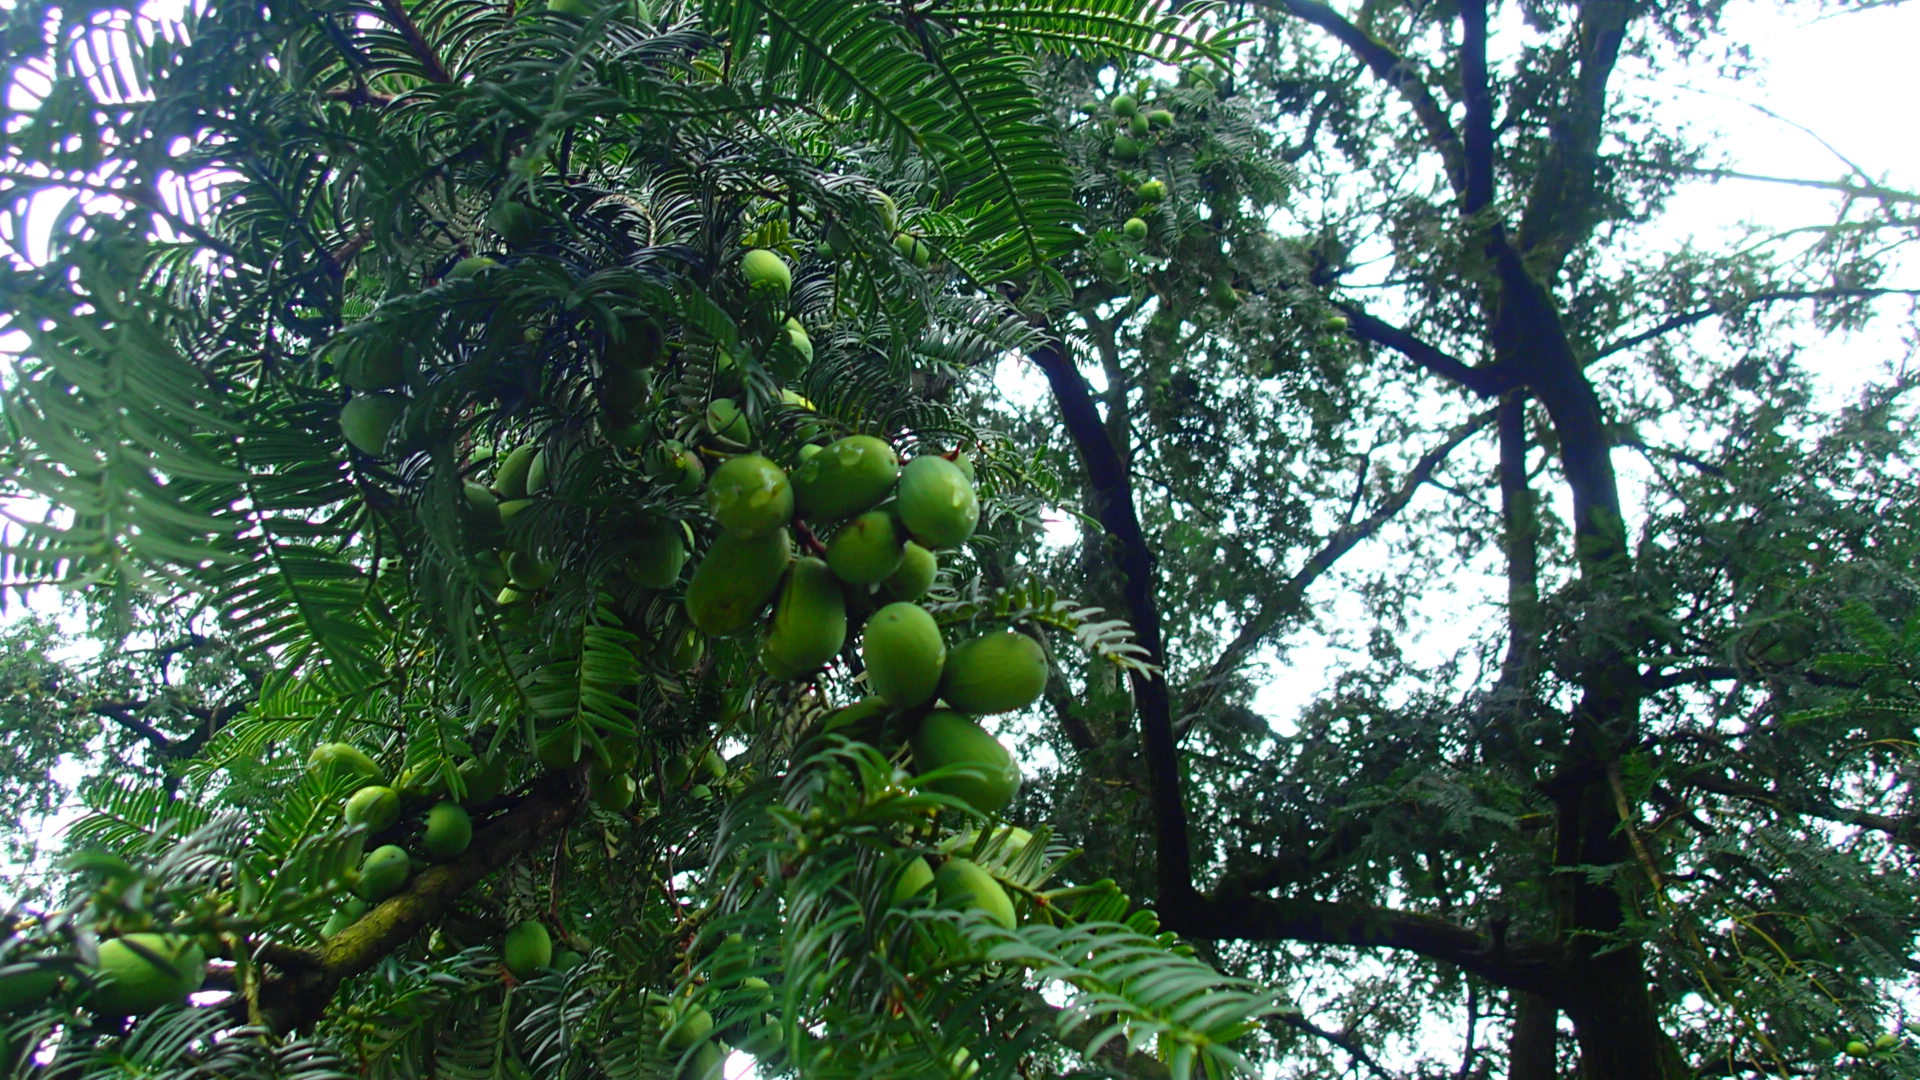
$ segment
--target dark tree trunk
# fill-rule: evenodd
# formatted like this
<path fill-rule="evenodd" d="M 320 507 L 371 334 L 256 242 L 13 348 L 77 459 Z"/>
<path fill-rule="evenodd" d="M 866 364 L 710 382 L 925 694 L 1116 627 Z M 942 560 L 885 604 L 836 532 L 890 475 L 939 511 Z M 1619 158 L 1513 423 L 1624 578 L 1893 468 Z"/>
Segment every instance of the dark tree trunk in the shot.
<path fill-rule="evenodd" d="M 1556 1047 L 1558 1008 L 1552 1001 L 1540 994 L 1520 992 L 1515 994 L 1516 1013 L 1509 1043 L 1509 1058 L 1507 1080 L 1555 1080 L 1557 1060 Z"/>

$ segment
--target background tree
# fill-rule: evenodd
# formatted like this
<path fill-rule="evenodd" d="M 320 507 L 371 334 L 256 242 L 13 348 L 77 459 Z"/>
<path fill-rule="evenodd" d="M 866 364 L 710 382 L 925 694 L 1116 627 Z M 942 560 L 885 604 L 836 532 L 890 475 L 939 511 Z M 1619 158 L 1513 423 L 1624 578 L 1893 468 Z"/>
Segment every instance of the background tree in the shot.
<path fill-rule="evenodd" d="M 82 586 L 104 659 L 34 684 L 45 656 L 20 654 L 22 697 L 59 739 L 8 739 L 40 763 L 55 751 L 115 754 L 137 733 L 146 752 L 94 762 L 60 897 L 9 920 L 0 975 L 5 1064 L 18 1074 L 717 1076 L 734 1045 L 776 1074 L 1008 1076 L 1017 1071 L 1223 1076 L 1271 998 L 1198 963 L 1114 885 L 1067 869 L 1048 834 L 984 829 L 1011 791 L 1002 750 L 963 718 L 937 721 L 900 672 L 937 670 L 938 639 L 884 665 L 860 628 L 889 599 L 919 597 L 954 645 L 1011 627 L 1116 671 L 1143 666 L 1129 632 L 1034 578 L 983 580 L 977 555 L 1037 527 L 1031 470 L 959 409 L 965 370 L 1044 340 L 1007 300 L 1041 293 L 1082 233 L 1072 174 L 1026 73 L 1045 53 L 1186 62 L 1229 55 L 1227 36 L 1131 2 L 914 9 L 855 3 L 493 5 L 456 2 L 204 6 L 171 23 L 118 5 L 21 4 L 7 12 L 6 313 L 29 344 L 6 385 L 7 584 Z M 875 581 L 817 562 L 831 520 L 894 493 L 892 452 L 909 455 L 894 516 L 939 555 L 938 579 Z M 847 476 L 801 490 L 748 448 L 789 468 L 854 433 L 885 440 L 885 483 L 855 500 Z M 106 715 L 116 734 L 85 743 L 73 719 Z M 965 542 L 977 480 L 990 531 Z M 212 999 L 187 1005 L 206 955 Z M 186 688 L 172 674 L 184 649 L 198 660 Z M 864 675 L 890 697 L 855 705 Z"/>
<path fill-rule="evenodd" d="M 1822 410 L 1789 329 L 1846 330 L 1915 290 L 1885 273 L 1913 228 L 1898 188 L 1859 174 L 1842 179 L 1835 223 L 1770 222 L 1733 250 L 1701 252 L 1648 229 L 1679 180 L 1717 169 L 1676 105 L 1623 82 L 1621 71 L 1742 63 L 1742 45 L 1719 34 L 1720 5 L 1332 5 L 1287 1 L 1239 8 L 1262 21 L 1256 47 L 1214 87 L 1058 69 L 1056 100 L 1100 99 L 1060 118 L 1099 189 L 1159 172 L 1170 186 L 1129 265 L 1086 264 L 1051 340 L 1025 357 L 1051 393 L 1026 411 L 1025 438 L 1068 463 L 1066 499 L 1092 522 L 1079 544 L 1025 553 L 1058 575 L 1090 566 L 1165 672 L 1060 684 L 1042 738 L 1062 759 L 1050 816 L 1213 957 L 1320 1003 L 1274 1033 L 1285 1075 L 1320 1075 L 1335 1064 L 1383 1075 L 1650 1077 L 1911 1072 L 1910 1049 L 1895 1036 L 1913 974 L 1911 646 L 1910 367 L 1903 362 L 1841 411 Z M 1217 150 L 1251 108 L 1298 176 L 1282 210 Z M 1350 656 L 1297 719 L 1260 716 L 1254 695 L 1269 678 L 1303 679 L 1287 658 L 1330 639 Z M 1132 102 L 1179 118 L 1142 153 L 1122 140 Z"/>

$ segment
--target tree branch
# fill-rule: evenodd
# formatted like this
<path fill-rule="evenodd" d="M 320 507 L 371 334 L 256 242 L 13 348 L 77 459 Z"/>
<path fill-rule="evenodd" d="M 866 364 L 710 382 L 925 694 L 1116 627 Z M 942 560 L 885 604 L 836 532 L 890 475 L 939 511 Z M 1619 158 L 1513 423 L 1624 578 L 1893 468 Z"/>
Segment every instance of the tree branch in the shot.
<path fill-rule="evenodd" d="M 1465 109 L 1464 197 L 1463 204 L 1464 215 L 1470 218 L 1488 208 L 1494 202 L 1494 146 L 1487 62 L 1487 12 L 1485 0 L 1463 0 L 1460 7 L 1463 36 L 1461 51 L 1462 92 Z"/>
<path fill-rule="evenodd" d="M 400 0 L 381 0 L 381 7 L 391 25 L 399 32 L 422 65 L 423 72 L 430 81 L 437 83 L 447 83 L 452 81 L 450 75 L 440 61 L 429 43 L 413 21 Z"/>
<path fill-rule="evenodd" d="M 1920 815 L 1891 816 L 1843 807 L 1819 798 L 1777 791 L 1763 786 L 1739 781 L 1704 770 L 1693 770 L 1675 777 L 1675 782 L 1698 790 L 1760 804 L 1774 811 L 1808 816 L 1838 823 L 1852 825 L 1882 833 L 1906 845 L 1920 847 Z"/>
<path fill-rule="evenodd" d="M 1771 291 L 1710 304 L 1694 310 L 1669 317 L 1647 330 L 1603 346 L 1592 358 L 1596 360 L 1633 348 L 1671 332 L 1716 316 L 1739 311 L 1752 306 L 1787 301 L 1845 299 L 1867 299 L 1885 296 L 1920 296 L 1920 288 L 1863 287 L 1859 288 L 1833 288 Z"/>
<path fill-rule="evenodd" d="M 1462 386 L 1483 397 L 1496 397 L 1512 388 L 1515 381 L 1509 373 L 1497 367 L 1475 367 L 1416 337 L 1407 331 L 1368 314 L 1356 304 L 1334 298 L 1332 304 L 1348 317 L 1350 332 L 1363 339 L 1392 349 L 1406 356 L 1422 368 Z"/>
<path fill-rule="evenodd" d="M 1342 527 L 1290 579 L 1275 598 L 1237 634 L 1204 675 L 1189 688 L 1183 697 L 1181 717 L 1176 725 L 1176 737 L 1183 735 L 1200 713 L 1211 705 L 1233 673 L 1243 664 L 1248 654 L 1265 642 L 1294 609 L 1309 588 L 1355 546 L 1375 534 L 1379 528 L 1399 513 L 1457 447 L 1492 421 L 1496 411 L 1486 410 L 1450 430 L 1442 442 L 1422 455 L 1397 488 L 1365 518 Z"/>
<path fill-rule="evenodd" d="M 259 995 L 263 1017 L 276 1031 L 299 1030 L 313 1025 L 346 978 L 366 972 L 450 908 L 467 889 L 528 851 L 544 843 L 568 823 L 581 806 L 585 792 L 581 770 L 547 773 L 513 808 L 476 832 L 468 851 L 456 861 L 422 870 L 403 892 L 379 904 L 359 920 L 327 941 L 319 950 L 263 949 L 257 954 L 282 972 L 263 981 Z"/>
<path fill-rule="evenodd" d="M 1624 156 L 1616 160 L 1621 164 L 1665 172 L 1697 176 L 1714 179 L 1729 179 L 1835 191 L 1853 198 L 1871 199 L 1891 202 L 1920 203 L 1920 194 L 1874 184 L 1843 181 L 1828 181 L 1750 173 L 1730 169 L 1685 165 Z"/>
<path fill-rule="evenodd" d="M 1642 8 L 1629 0 L 1587 0 L 1579 5 L 1579 62 L 1563 107 L 1556 110 L 1549 128 L 1544 157 L 1529 190 L 1517 237 L 1517 247 L 1532 261 L 1543 252 L 1551 256 L 1545 264 L 1557 271 L 1568 252 L 1587 237 L 1597 222 L 1596 191 L 1599 173 L 1599 148 L 1604 134 L 1607 88 L 1625 38 L 1626 27 Z"/>

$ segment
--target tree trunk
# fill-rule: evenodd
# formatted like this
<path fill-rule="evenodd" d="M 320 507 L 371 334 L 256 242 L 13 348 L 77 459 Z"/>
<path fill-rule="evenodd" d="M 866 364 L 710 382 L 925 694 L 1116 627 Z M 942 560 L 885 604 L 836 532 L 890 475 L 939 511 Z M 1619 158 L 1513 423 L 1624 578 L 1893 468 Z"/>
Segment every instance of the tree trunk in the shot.
<path fill-rule="evenodd" d="M 1684 1080 L 1692 1074 L 1661 1027 L 1648 988 L 1648 977 L 1640 949 L 1634 945 L 1573 962 L 1563 995 L 1566 1012 L 1572 1020 L 1580 1053 L 1579 1080 Z"/>
<path fill-rule="evenodd" d="M 1510 1038 L 1507 1080 L 1555 1080 L 1557 1060 L 1556 1047 L 1558 1008 L 1552 1001 L 1540 994 L 1521 992 L 1515 994 L 1516 1013 Z"/>

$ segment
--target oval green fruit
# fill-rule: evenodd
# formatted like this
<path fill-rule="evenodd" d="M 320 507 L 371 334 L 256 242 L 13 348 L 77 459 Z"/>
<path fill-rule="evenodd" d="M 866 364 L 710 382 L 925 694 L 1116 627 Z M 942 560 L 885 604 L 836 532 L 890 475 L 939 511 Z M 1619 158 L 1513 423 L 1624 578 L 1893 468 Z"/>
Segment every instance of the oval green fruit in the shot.
<path fill-rule="evenodd" d="M 511 585 L 518 590 L 525 592 L 536 592 L 549 586 L 558 572 L 558 564 L 521 551 L 515 551 L 508 557 L 507 566 Z"/>
<path fill-rule="evenodd" d="M 1038 699 L 1047 680 L 1048 667 L 1042 646 L 1032 638 L 1011 630 L 983 635 L 957 645 L 949 651 L 939 686 L 939 695 L 954 709 L 974 715 L 1008 712 L 1026 707 Z"/>
<path fill-rule="evenodd" d="M 58 990 L 62 977 L 61 970 L 49 966 L 16 964 L 8 966 L 8 971 L 0 976 L 0 1013 L 6 1013 L 28 1006 L 40 1006 Z M 0 1061 L 0 1066 L 11 1067 L 11 1061 Z M 4 1031 L 5 1025 L 0 1023 L 0 1031 Z"/>
<path fill-rule="evenodd" d="M 1115 159 L 1122 161 L 1131 161 L 1136 160 L 1141 156 L 1142 148 L 1138 140 L 1127 134 L 1120 134 L 1115 136 L 1112 146 L 1112 154 Z"/>
<path fill-rule="evenodd" d="M 936 709 L 924 716 L 911 732 L 908 740 L 916 774 L 923 775 L 948 766 L 975 765 L 975 771 L 948 776 L 926 785 L 928 790 L 957 797 L 985 815 L 997 812 L 1010 803 L 1021 782 L 1021 773 L 1008 750 L 968 716 L 954 711 Z"/>
<path fill-rule="evenodd" d="M 1136 113 L 1126 119 L 1126 131 L 1135 138 L 1142 138 L 1148 135 L 1150 128 L 1150 123 L 1146 116 Z"/>
<path fill-rule="evenodd" d="M 917 856 L 907 863 L 896 880 L 890 897 L 895 904 L 902 904 L 934 883 L 935 875 L 925 856 Z"/>
<path fill-rule="evenodd" d="M 896 708 L 914 707 L 931 699 L 937 687 L 947 651 L 938 626 L 928 612 L 915 604 L 900 602 L 881 607 L 867 623 L 862 644 L 862 657 L 867 671 L 869 692 Z"/>
<path fill-rule="evenodd" d="M 411 860 L 404 848 L 389 844 L 376 848 L 365 857 L 352 887 L 355 894 L 370 903 L 377 903 L 398 892 L 404 887 L 411 871 Z"/>
<path fill-rule="evenodd" d="M 938 566 L 937 557 L 919 544 L 909 540 L 905 545 L 899 567 L 884 581 L 884 587 L 888 596 L 895 600 L 904 601 L 915 601 L 929 591 L 936 577 Z"/>
<path fill-rule="evenodd" d="M 850 584 L 869 585 L 881 582 L 898 569 L 903 560 L 905 539 L 892 515 L 884 511 L 875 510 L 856 516 L 837 531 L 827 545 L 826 561 L 835 576 Z"/>
<path fill-rule="evenodd" d="M 336 367 L 336 374 L 342 384 L 354 391 L 365 393 L 402 389 L 414 373 L 415 367 L 408 356 L 400 350 L 373 345 L 364 345 L 347 354 Z"/>
<path fill-rule="evenodd" d="M 1136 241 L 1142 241 L 1147 238 L 1149 231 L 1148 223 L 1143 219 L 1138 217 L 1131 217 L 1123 225 L 1123 234 L 1129 239 Z"/>
<path fill-rule="evenodd" d="M 386 394 L 361 394 L 353 397 L 343 406 L 339 415 L 339 421 L 343 435 L 350 445 L 370 457 L 381 458 L 385 455 L 388 442 L 406 407 L 408 399 L 402 396 Z"/>
<path fill-rule="evenodd" d="M 527 475 L 526 490 L 528 495 L 537 495 L 545 492 L 549 486 L 549 460 L 543 447 L 533 457 L 529 463 Z"/>
<path fill-rule="evenodd" d="M 792 283 L 791 269 L 783 258 L 775 252 L 765 249 L 751 249 L 743 257 L 741 263 L 742 272 L 751 290 L 777 296 L 783 296 L 790 290 Z"/>
<path fill-rule="evenodd" d="M 791 547 L 788 530 L 776 529 L 760 535 L 727 532 L 718 537 L 695 570 L 687 589 L 686 610 L 695 628 L 707 634 L 726 636 L 740 633 L 750 627 L 777 590 L 787 568 Z"/>
<path fill-rule="evenodd" d="M 737 402 L 727 398 L 718 398 L 708 405 L 705 416 L 706 427 L 721 445 L 744 449 L 752 442 L 752 433 L 746 415 Z"/>
<path fill-rule="evenodd" d="M 978 523 L 979 505 L 973 486 L 951 461 L 936 455 L 923 455 L 909 461 L 901 472 L 896 495 L 896 509 L 901 521 L 913 539 L 929 549 L 956 547 L 972 535 Z"/>
<path fill-rule="evenodd" d="M 598 399 L 601 407 L 613 423 L 623 425 L 635 422 L 642 412 L 654 399 L 654 388 L 651 376 L 643 368 L 611 367 L 604 372 L 598 384 Z"/>
<path fill-rule="evenodd" d="M 497 266 L 497 261 L 490 257 L 479 255 L 474 255 L 459 260 L 450 268 L 445 276 L 447 280 L 470 279 Z"/>
<path fill-rule="evenodd" d="M 678 634 L 667 656 L 667 665 L 672 671 L 685 672 L 696 666 L 704 656 L 705 640 L 701 633 L 696 629 L 689 628 Z"/>
<path fill-rule="evenodd" d="M 1156 129 L 1163 129 L 1171 127 L 1175 121 L 1175 117 L 1172 111 L 1165 109 L 1154 109 L 1146 115 L 1151 126 Z"/>
<path fill-rule="evenodd" d="M 333 911 L 319 933 L 323 939 L 330 939 L 358 921 L 370 907 L 366 902 L 357 898 L 351 898 Z"/>
<path fill-rule="evenodd" d="M 878 210 L 883 223 L 888 230 L 898 229 L 899 217 L 897 203 L 887 192 L 875 190 L 872 194 L 872 200 Z"/>
<path fill-rule="evenodd" d="M 504 501 L 525 499 L 529 495 L 528 478 L 534 459 L 539 453 L 538 444 L 528 443 L 514 448 L 502 459 L 495 473 L 492 486 Z"/>
<path fill-rule="evenodd" d="M 603 362 L 608 368 L 635 369 L 651 367 L 661 359 L 665 346 L 665 336 L 659 325 L 650 318 L 630 316 L 618 320 L 617 341 L 611 337 L 602 353 Z"/>
<path fill-rule="evenodd" d="M 813 345 L 805 328 L 797 319 L 789 318 L 785 324 L 785 339 L 788 345 L 802 357 L 805 363 L 811 364 L 815 356 Z"/>
<path fill-rule="evenodd" d="M 133 1016 L 147 1014 L 165 1006 L 183 1002 L 205 982 L 206 958 L 203 950 L 187 936 L 155 933 L 133 933 L 99 943 L 98 964 L 92 971 L 93 988 L 88 1000 L 93 1011 L 106 1016 Z"/>
<path fill-rule="evenodd" d="M 368 785 L 357 790 L 346 802 L 344 812 L 345 821 L 351 825 L 364 825 L 368 833 L 379 833 L 389 828 L 397 822 L 400 811 L 400 801 L 398 793 L 391 787 L 376 785 Z"/>
<path fill-rule="evenodd" d="M 441 801 L 428 810 L 421 847 L 428 857 L 435 860 L 444 861 L 457 857 L 465 851 L 471 842 L 473 831 L 471 819 L 467 811 L 457 803 Z"/>
<path fill-rule="evenodd" d="M 591 798 L 601 808 L 613 813 L 625 812 L 633 803 L 637 795 L 637 784 L 631 775 L 624 773 L 610 773 L 591 787 Z"/>
<path fill-rule="evenodd" d="M 474 758 L 463 762 L 456 770 L 462 780 L 466 794 L 464 802 L 471 804 L 494 799 L 504 793 L 510 778 L 508 764 L 504 757 L 490 759 Z"/>
<path fill-rule="evenodd" d="M 1857 1039 L 1848 1041 L 1845 1045 L 1844 1050 L 1847 1055 L 1856 1058 L 1864 1058 L 1870 1056 L 1871 1049 L 1866 1042 Z"/>
<path fill-rule="evenodd" d="M 759 533 L 784 527 L 793 517 L 795 504 L 793 492 L 785 471 L 764 456 L 757 454 L 746 454 L 731 458 L 714 471 L 708 483 L 709 502 L 714 516 L 724 528 L 745 533 Z"/>
<path fill-rule="evenodd" d="M 697 454 L 678 441 L 669 440 L 660 444 L 649 457 L 649 473 L 655 481 L 668 487 L 676 494 L 689 494 L 698 490 L 704 481 L 705 468 Z"/>
<path fill-rule="evenodd" d="M 633 545 L 635 554 L 630 564 L 630 571 L 634 582 L 644 588 L 667 589 L 678 581 L 688 556 L 684 532 L 677 522 L 665 519 L 649 519 L 637 529 Z"/>
<path fill-rule="evenodd" d="M 899 471 L 897 455 L 885 441 L 869 435 L 854 435 L 837 440 L 812 456 L 796 470 L 792 478 L 796 508 L 802 515 L 819 524 L 827 524 L 866 510 L 881 501 L 895 485 Z"/>
<path fill-rule="evenodd" d="M 1133 95 L 1123 93 L 1114 97 L 1111 102 L 1111 108 L 1116 117 L 1123 118 L 1128 118 L 1138 113 L 1138 101 Z"/>
<path fill-rule="evenodd" d="M 545 925 L 535 920 L 525 920 L 511 927 L 504 936 L 502 949 L 504 965 L 516 978 L 527 979 L 550 965 L 553 957 L 551 936 Z"/>
<path fill-rule="evenodd" d="M 1017 924 L 1012 902 L 1003 888 L 990 872 L 968 859 L 953 857 L 944 861 L 934 878 L 934 886 L 939 902 L 944 906 L 975 909 L 1010 931 Z"/>
<path fill-rule="evenodd" d="M 1164 199 L 1167 194 L 1167 187 L 1163 181 L 1155 179 L 1142 182 L 1136 189 L 1136 196 L 1145 202 L 1157 202 Z"/>
<path fill-rule="evenodd" d="M 324 783 L 331 783 L 348 778 L 377 781 L 381 778 L 381 770 L 366 753 L 349 744 L 335 742 L 316 746 L 310 753 L 307 763 L 307 772 Z"/>
<path fill-rule="evenodd" d="M 537 219 L 533 210 L 524 204 L 511 199 L 501 199 L 490 209 L 487 218 L 488 225 L 511 245 L 525 244 L 534 238 L 537 232 Z"/>
<path fill-rule="evenodd" d="M 542 734 L 537 741 L 535 756 L 539 763 L 549 769 L 563 770 L 571 768 L 580 761 L 583 751 L 583 746 L 578 727 L 571 722 Z"/>
<path fill-rule="evenodd" d="M 847 624 L 844 596 L 828 565 L 818 558 L 804 557 L 795 561 L 775 603 L 771 624 L 764 643 L 764 655 L 771 660 L 770 670 L 793 671 L 796 677 L 817 669 L 838 654 L 845 643 Z"/>

